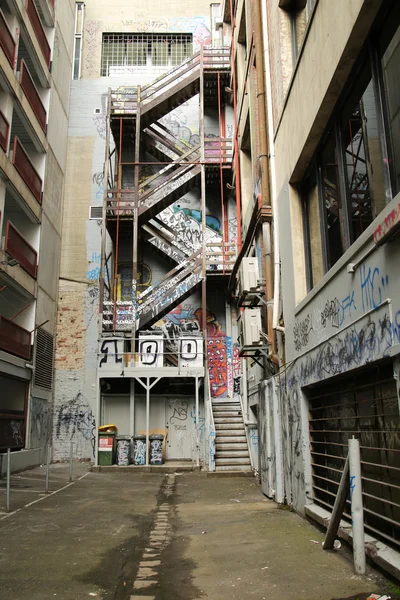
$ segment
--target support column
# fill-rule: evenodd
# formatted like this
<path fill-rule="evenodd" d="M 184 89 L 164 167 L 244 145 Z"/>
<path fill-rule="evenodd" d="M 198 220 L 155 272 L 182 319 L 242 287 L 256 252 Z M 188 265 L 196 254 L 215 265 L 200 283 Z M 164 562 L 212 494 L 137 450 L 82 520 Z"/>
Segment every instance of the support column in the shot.
<path fill-rule="evenodd" d="M 202 270 L 203 277 L 202 284 L 202 324 L 205 352 L 205 365 L 207 358 L 207 334 L 206 309 L 207 305 L 206 266 L 206 247 L 205 243 L 206 225 L 206 191 L 205 168 L 205 151 L 204 118 L 204 67 L 203 46 L 200 47 L 200 73 L 199 96 L 199 124 L 201 163 L 201 201 L 202 223 L 202 248 L 203 252 L 202 259 L 203 263 Z"/>
<path fill-rule="evenodd" d="M 132 378 L 130 382 L 130 434 L 132 437 L 135 433 L 135 379 Z"/>
<path fill-rule="evenodd" d="M 147 376 L 146 381 L 146 466 L 150 465 L 149 464 L 149 440 L 150 418 L 150 380 Z"/>
<path fill-rule="evenodd" d="M 359 440 L 354 438 L 348 440 L 349 450 L 349 463 L 350 485 L 351 508 L 353 543 L 354 570 L 358 574 L 365 574 L 366 566 L 364 528 L 363 506 L 362 493 L 361 467 L 360 456 L 360 445 Z"/>
<path fill-rule="evenodd" d="M 195 422 L 196 426 L 196 461 L 198 467 L 200 464 L 200 442 L 199 419 L 199 379 L 197 376 L 195 379 L 195 404 L 196 418 Z"/>
<path fill-rule="evenodd" d="M 137 295 L 137 273 L 138 251 L 138 240 L 139 230 L 138 223 L 139 201 L 139 184 L 140 140 L 140 102 L 141 90 L 139 85 L 137 91 L 136 129 L 135 136 L 135 149 L 134 158 L 135 162 L 134 173 L 134 197 L 133 220 L 133 244 L 132 253 L 133 257 L 132 270 L 132 346 L 131 350 L 133 354 L 135 364 L 136 354 L 135 356 L 137 329 L 137 310 L 138 306 Z"/>
<path fill-rule="evenodd" d="M 96 425 L 95 430 L 95 466 L 98 466 L 98 459 L 99 437 L 99 430 L 101 411 L 101 379 L 97 379 L 96 400 L 96 408 L 95 421 Z"/>

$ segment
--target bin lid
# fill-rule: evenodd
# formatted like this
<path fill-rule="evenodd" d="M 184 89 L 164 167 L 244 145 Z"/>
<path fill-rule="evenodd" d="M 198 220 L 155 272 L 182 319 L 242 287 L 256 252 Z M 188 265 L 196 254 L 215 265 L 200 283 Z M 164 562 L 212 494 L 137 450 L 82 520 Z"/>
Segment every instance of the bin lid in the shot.
<path fill-rule="evenodd" d="M 164 435 L 160 434 L 152 434 L 149 439 L 152 440 L 162 440 L 164 439 Z"/>
<path fill-rule="evenodd" d="M 118 440 L 116 441 L 129 441 L 131 440 L 131 436 L 127 435 L 117 435 L 116 439 Z"/>
<path fill-rule="evenodd" d="M 146 435 L 142 434 L 137 434 L 133 436 L 133 440 L 144 440 L 146 439 Z"/>
<path fill-rule="evenodd" d="M 115 437 L 117 432 L 115 431 L 99 431 L 99 437 Z"/>
<path fill-rule="evenodd" d="M 103 433 L 106 432 L 112 432 L 116 433 L 118 430 L 117 426 L 114 424 L 109 424 L 107 425 L 99 426 L 99 432 Z"/>

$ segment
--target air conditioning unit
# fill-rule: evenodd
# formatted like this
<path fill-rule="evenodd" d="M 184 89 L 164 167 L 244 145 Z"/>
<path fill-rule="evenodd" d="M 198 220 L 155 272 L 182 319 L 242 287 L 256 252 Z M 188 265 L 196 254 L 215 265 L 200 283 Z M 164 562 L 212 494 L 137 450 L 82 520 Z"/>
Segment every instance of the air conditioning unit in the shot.
<path fill-rule="evenodd" d="M 261 314 L 261 308 L 246 308 L 241 315 L 239 324 L 240 338 L 242 347 L 261 346 L 263 343 L 260 333 L 262 331 Z"/>
<path fill-rule="evenodd" d="M 254 294 L 259 292 L 259 272 L 258 261 L 257 257 L 246 257 L 242 259 L 239 271 L 239 291 L 240 295 L 247 295 L 252 293 Z"/>
<path fill-rule="evenodd" d="M 102 220 L 103 210 L 103 206 L 90 206 L 89 213 L 89 219 L 92 220 Z"/>
<path fill-rule="evenodd" d="M 164 366 L 164 336 L 162 331 L 144 331 L 139 333 L 139 348 L 138 365 L 139 367 L 158 368 Z"/>
<path fill-rule="evenodd" d="M 181 333 L 178 341 L 179 345 L 179 368 L 187 369 L 196 368 L 202 368 L 204 365 L 204 349 L 203 338 L 201 335 L 197 335 L 190 333 Z"/>

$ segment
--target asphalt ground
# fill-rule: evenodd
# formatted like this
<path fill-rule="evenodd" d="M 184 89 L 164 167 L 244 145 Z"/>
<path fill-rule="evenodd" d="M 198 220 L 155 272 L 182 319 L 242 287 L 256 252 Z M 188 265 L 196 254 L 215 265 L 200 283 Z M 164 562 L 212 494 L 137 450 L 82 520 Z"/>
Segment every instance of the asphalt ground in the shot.
<path fill-rule="evenodd" d="M 323 535 L 319 530 L 293 512 L 283 510 L 263 496 L 256 481 L 251 478 L 212 478 L 203 473 L 162 474 L 123 472 L 88 472 L 87 464 L 74 465 L 74 482 L 69 486 L 68 465 L 54 465 L 50 479 L 52 493 L 43 496 L 43 472 L 36 469 L 13 477 L 13 485 L 32 485 L 31 492 L 12 491 L 13 513 L 0 515 L 0 600 L 80 600 L 93 597 L 103 600 L 207 600 L 258 599 L 301 600 L 366 599 L 371 592 L 382 594 L 390 590 L 388 581 L 370 568 L 366 577 L 354 576 L 350 552 L 343 546 L 341 550 L 327 552 L 322 549 Z"/>

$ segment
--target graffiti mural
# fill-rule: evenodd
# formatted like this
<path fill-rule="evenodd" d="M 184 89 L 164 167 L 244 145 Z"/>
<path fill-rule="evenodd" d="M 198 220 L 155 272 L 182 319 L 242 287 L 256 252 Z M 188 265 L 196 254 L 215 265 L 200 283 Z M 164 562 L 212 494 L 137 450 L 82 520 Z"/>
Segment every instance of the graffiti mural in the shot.
<path fill-rule="evenodd" d="M 73 439 L 79 436 L 90 443 L 93 451 L 93 457 L 95 452 L 95 436 L 96 422 L 91 408 L 83 398 L 83 395 L 79 392 L 76 397 L 71 400 L 63 402 L 58 409 L 56 419 L 56 439 L 62 438 Z"/>

